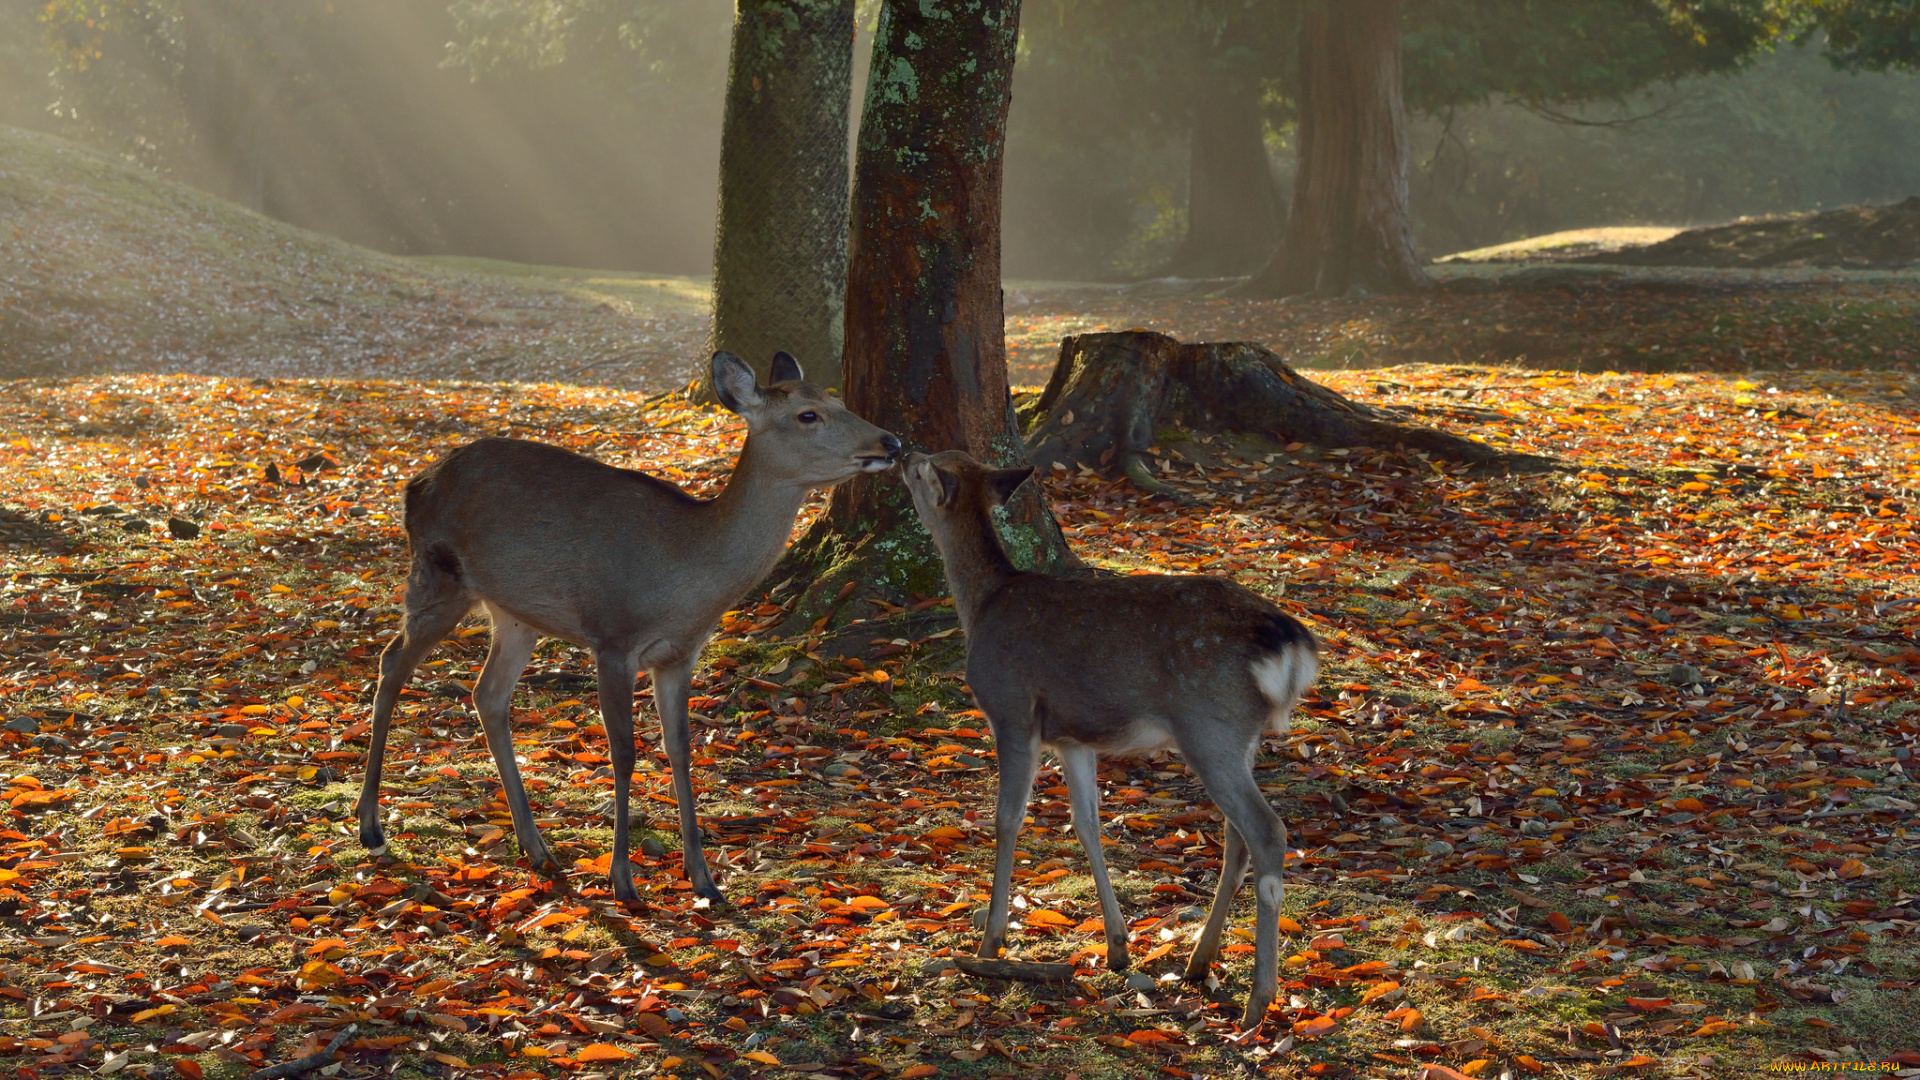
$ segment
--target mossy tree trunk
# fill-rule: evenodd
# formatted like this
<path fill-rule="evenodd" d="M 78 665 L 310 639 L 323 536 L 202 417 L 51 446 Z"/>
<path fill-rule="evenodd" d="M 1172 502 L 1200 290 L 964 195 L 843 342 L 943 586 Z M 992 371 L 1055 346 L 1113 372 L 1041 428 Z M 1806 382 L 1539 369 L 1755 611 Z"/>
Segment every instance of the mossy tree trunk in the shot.
<path fill-rule="evenodd" d="M 854 28 L 854 0 L 738 0 L 733 31 L 721 151 L 720 187 L 715 244 L 713 347 L 738 354 L 764 374 L 775 352 L 785 350 L 800 358 L 812 382 L 829 386 L 838 384 L 847 257 L 847 152 Z M 696 400 L 714 400 L 703 378 L 688 389 Z"/>
<path fill-rule="evenodd" d="M 913 451 L 963 450 L 983 461 L 1009 466 L 1025 461 L 1008 388 L 1000 281 L 1002 158 L 1018 30 L 1018 0 L 886 0 L 878 23 L 856 157 L 842 377 L 845 402 L 855 413 L 897 434 Z M 834 491 L 828 510 L 791 554 L 788 568 L 814 581 L 813 597 L 837 595 L 842 582 L 857 581 L 871 593 L 899 597 L 944 595 L 943 569 L 896 473 L 854 479 Z M 1010 505 L 1002 533 L 1016 562 L 1045 571 L 1076 566 L 1037 486 L 1030 483 Z M 813 598 L 798 609 L 803 617 L 817 617 L 821 602 Z"/>
<path fill-rule="evenodd" d="M 1291 210 L 1280 249 L 1241 291 L 1247 295 L 1273 297 L 1304 295 L 1339 296 L 1357 288 L 1376 293 L 1412 292 L 1430 285 L 1415 253 L 1408 220 L 1408 140 L 1402 81 L 1401 0 L 1305 0 L 1299 36 L 1299 158 Z"/>

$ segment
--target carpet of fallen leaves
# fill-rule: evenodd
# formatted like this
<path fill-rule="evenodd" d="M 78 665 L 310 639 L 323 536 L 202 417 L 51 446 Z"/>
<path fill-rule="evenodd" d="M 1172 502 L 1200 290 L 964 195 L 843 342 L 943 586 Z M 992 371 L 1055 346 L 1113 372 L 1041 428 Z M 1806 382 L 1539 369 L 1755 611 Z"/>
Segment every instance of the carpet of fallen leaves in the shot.
<path fill-rule="evenodd" d="M 388 769 L 389 852 L 370 858 L 351 828 L 377 654 L 399 620 L 398 484 L 441 452 L 483 433 L 540 438 L 713 491 L 742 434 L 729 416 L 630 393 L 577 387 L 109 376 L 0 385 L 0 747 L 9 811 L 0 826 L 0 1057 L 22 1080 L 82 1073 L 236 1077 L 316 1053 L 333 1076 L 1080 1076 L 1714 1076 L 1779 1062 L 1920 1065 L 1914 763 L 1920 429 L 1904 379 L 1867 373 L 1585 375 L 1411 365 L 1329 378 L 1341 390 L 1499 443 L 1560 456 L 1567 470 L 1513 479 L 1471 475 L 1401 455 L 1166 439 L 1156 466 L 1194 501 L 1183 507 L 1089 475 L 1052 474 L 1048 491 L 1075 545 L 1104 567 L 1231 575 L 1287 604 L 1326 644 L 1324 678 L 1258 764 L 1263 786 L 1294 828 L 1281 1001 L 1251 1037 L 1233 1029 L 1252 946 L 1235 938 L 1211 990 L 1172 981 L 1220 864 L 1217 815 L 1176 756 L 1108 764 L 1103 809 L 1138 974 L 1105 971 L 1097 910 L 1057 773 L 1043 774 L 1017 868 L 1015 952 L 1082 966 L 1070 985 L 982 984 L 949 965 L 970 948 L 991 865 L 992 745 L 964 692 L 958 629 L 943 598 L 847 605 L 860 622 L 785 640 L 781 588 L 729 614 L 696 685 L 699 806 L 728 905 L 704 907 L 681 880 L 658 734 L 642 732 L 640 907 L 620 908 L 604 893 L 608 777 L 589 664 L 566 645 L 543 645 L 516 702 L 516 743 L 543 828 L 577 872 L 555 886 L 520 865 L 487 752 L 464 700 L 485 648 L 477 622 L 444 645 L 406 693 Z"/>

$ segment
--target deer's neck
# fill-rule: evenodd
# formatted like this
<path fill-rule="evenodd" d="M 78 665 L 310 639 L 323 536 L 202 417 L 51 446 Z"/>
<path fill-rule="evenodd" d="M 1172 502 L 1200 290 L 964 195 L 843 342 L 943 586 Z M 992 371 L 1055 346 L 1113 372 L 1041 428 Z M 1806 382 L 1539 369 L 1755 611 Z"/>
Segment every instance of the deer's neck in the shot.
<path fill-rule="evenodd" d="M 942 528 L 932 534 L 941 555 L 958 614 L 964 627 L 970 628 L 981 607 L 1018 572 L 1005 553 L 988 510 L 961 520 L 944 522 Z"/>
<path fill-rule="evenodd" d="M 723 493 L 706 505 L 712 527 L 703 540 L 708 549 L 704 557 L 713 565 L 728 567 L 744 580 L 743 589 L 759 582 L 770 571 L 786 548 L 795 521 L 809 492 L 808 486 L 771 474 L 762 451 L 749 436 Z"/>

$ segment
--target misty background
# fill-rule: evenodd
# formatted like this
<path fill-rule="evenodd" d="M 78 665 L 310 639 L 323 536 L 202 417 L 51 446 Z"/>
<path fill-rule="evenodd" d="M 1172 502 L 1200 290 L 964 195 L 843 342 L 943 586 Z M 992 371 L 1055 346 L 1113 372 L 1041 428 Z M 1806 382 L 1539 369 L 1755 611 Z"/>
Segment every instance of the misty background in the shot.
<path fill-rule="evenodd" d="M 293 223 L 396 254 L 459 254 L 541 264 L 698 275 L 710 272 L 731 5 L 712 0 L 555 0 L 546 6 L 496 0 L 115 0 L 0 0 L 0 123 L 69 137 Z M 1683 225 L 1902 198 L 1920 191 L 1920 80 L 1905 74 L 1839 74 L 1810 46 L 1764 55 L 1740 74 L 1681 80 L 1626 99 L 1546 114 L 1506 101 L 1415 117 L 1412 210 L 1419 249 L 1429 257 L 1569 228 L 1641 224 Z M 1163 274 L 1186 232 L 1189 138 L 1209 80 L 1232 65 L 1184 66 L 1180 50 L 1157 53 L 1151 25 L 1116 28 L 1091 49 L 1064 18 L 1066 0 L 1029 0 L 1007 144 L 1004 270 L 1013 279 L 1116 280 Z M 1269 93 L 1262 110 L 1277 202 L 1284 208 L 1292 164 L 1288 105 Z M 857 114 L 873 12 L 864 4 L 855 54 Z M 563 36 L 537 20 L 571 19 Z M 219 146 L 193 132 L 224 132 Z"/>

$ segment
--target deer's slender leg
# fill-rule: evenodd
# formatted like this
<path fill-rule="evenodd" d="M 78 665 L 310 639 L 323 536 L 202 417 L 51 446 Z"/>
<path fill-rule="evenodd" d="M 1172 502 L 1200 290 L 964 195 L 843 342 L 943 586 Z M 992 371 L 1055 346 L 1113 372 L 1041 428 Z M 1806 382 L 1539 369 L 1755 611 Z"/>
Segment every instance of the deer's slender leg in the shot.
<path fill-rule="evenodd" d="M 454 576 L 417 564 L 408 581 L 405 622 L 401 634 L 392 640 L 382 653 L 380 677 L 376 693 L 367 762 L 357 808 L 360 842 L 369 849 L 377 849 L 386 844 L 380 822 L 379 800 L 385 747 L 397 697 L 422 659 L 444 638 L 472 608 L 472 600 Z"/>
<path fill-rule="evenodd" d="M 715 884 L 703 854 L 690 771 L 690 738 L 687 709 L 694 658 L 690 656 L 682 662 L 654 668 L 651 673 L 654 697 L 661 721 L 662 741 L 670 762 L 674 792 L 677 804 L 682 844 L 683 870 L 695 893 L 714 902 L 724 901 L 724 896 Z"/>
<path fill-rule="evenodd" d="M 1229 821 L 1224 828 L 1224 847 L 1219 884 L 1205 925 L 1189 960 L 1184 977 L 1188 982 L 1198 984 L 1206 982 L 1213 961 L 1217 958 L 1223 931 L 1231 916 L 1231 909 L 1244 880 L 1249 860 L 1247 847 L 1235 827 Z"/>
<path fill-rule="evenodd" d="M 1010 916 L 1011 881 L 1014 855 L 1039 765 L 1040 745 L 1038 734 L 993 723 L 992 727 L 997 754 L 998 790 L 995 817 L 995 869 L 988 918 L 979 953 L 984 958 L 997 958 L 1003 945 Z"/>
<path fill-rule="evenodd" d="M 1253 748 L 1250 744 L 1244 752 L 1224 760 L 1205 754 L 1185 753 L 1188 764 L 1199 776 L 1211 797 L 1247 846 L 1254 872 L 1258 902 L 1255 932 L 1255 967 L 1253 984 L 1242 1019 L 1244 1028 L 1259 1023 L 1277 992 L 1279 916 L 1284 894 L 1284 864 L 1287 842 L 1286 827 L 1260 791 L 1251 769 Z"/>
<path fill-rule="evenodd" d="M 633 654 L 608 652 L 596 653 L 600 709 L 609 749 L 614 782 L 614 835 L 610 863 L 610 883 L 615 900 L 636 902 L 639 898 L 632 876 L 632 866 L 629 860 L 629 804 L 631 780 L 635 763 L 634 728 L 633 724 L 634 684 L 638 666 Z"/>
<path fill-rule="evenodd" d="M 473 693 L 473 703 L 480 717 L 488 747 L 496 763 L 511 816 L 518 845 L 535 872 L 555 877 L 563 871 L 540 837 L 515 759 L 511 728 L 511 697 L 538 639 L 537 631 L 497 611 L 493 611 L 494 625 L 489 653 Z"/>
<path fill-rule="evenodd" d="M 1093 749 L 1082 747 L 1058 749 L 1070 797 L 1072 826 L 1086 853 L 1100 902 L 1107 946 L 1107 965 L 1110 971 L 1123 972 L 1130 967 L 1127 926 L 1110 881 L 1103 850 L 1103 840 L 1099 817 L 1098 756 Z"/>

